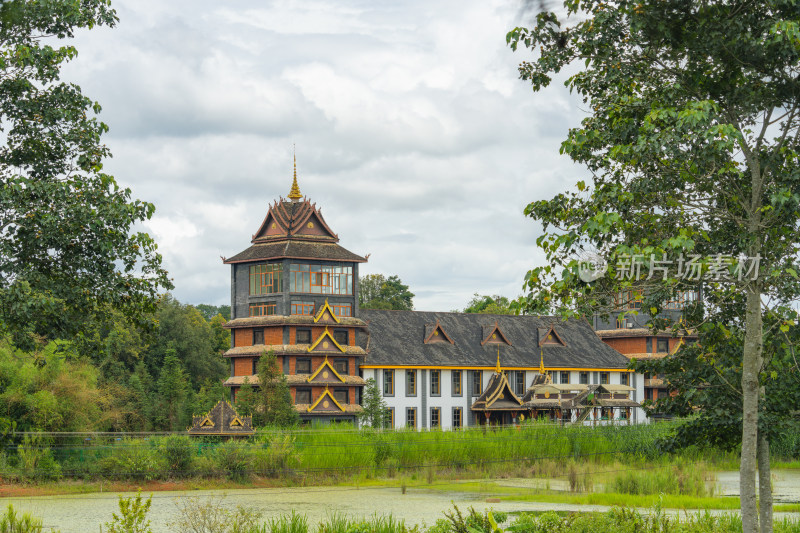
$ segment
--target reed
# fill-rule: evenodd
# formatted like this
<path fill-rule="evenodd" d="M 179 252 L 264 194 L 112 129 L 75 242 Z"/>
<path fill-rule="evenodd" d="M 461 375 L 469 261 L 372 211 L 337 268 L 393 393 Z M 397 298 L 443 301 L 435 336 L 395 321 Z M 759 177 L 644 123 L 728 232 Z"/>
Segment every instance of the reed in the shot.
<path fill-rule="evenodd" d="M 42 473 L 25 466 L 23 459 L 49 447 L 63 478 L 91 479 L 144 480 L 193 477 L 224 478 L 246 481 L 254 477 L 284 479 L 299 483 L 323 484 L 366 480 L 371 478 L 418 477 L 429 480 L 471 477 L 562 477 L 569 480 L 572 491 L 588 491 L 596 480 L 588 473 L 602 470 L 599 466 L 623 464 L 626 469 L 658 469 L 684 461 L 701 462 L 714 467 L 738 465 L 736 453 L 707 448 L 689 447 L 675 454 L 665 453 L 660 444 L 681 421 L 625 426 L 562 426 L 541 421 L 529 421 L 517 427 L 471 427 L 453 431 L 434 431 L 357 429 L 342 424 L 306 429 L 266 428 L 249 440 L 224 442 L 207 437 L 195 439 L 173 436 L 155 436 L 119 439 L 103 436 L 81 439 L 66 436 L 63 441 L 33 446 L 25 455 L 14 448 L 0 461 L 5 479 L 29 481 L 43 478 Z M 660 481 L 652 483 L 648 475 L 632 474 L 626 478 L 606 480 L 626 491 L 642 492 L 664 483 Z M 692 477 L 680 470 L 681 490 L 700 491 Z M 785 455 L 796 448 L 794 437 L 787 437 L 779 449 Z"/>

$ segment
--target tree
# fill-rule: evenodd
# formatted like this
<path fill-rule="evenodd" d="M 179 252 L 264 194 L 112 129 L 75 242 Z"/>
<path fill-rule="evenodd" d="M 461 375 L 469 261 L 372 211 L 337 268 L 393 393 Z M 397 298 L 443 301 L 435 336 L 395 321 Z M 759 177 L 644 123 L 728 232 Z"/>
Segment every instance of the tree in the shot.
<path fill-rule="evenodd" d="M 223 327 L 227 320 L 222 315 L 217 314 L 208 321 L 208 323 L 211 329 L 213 339 L 212 348 L 216 353 L 221 354 L 231 347 L 231 332 Z"/>
<path fill-rule="evenodd" d="M 542 222 L 546 232 L 537 241 L 547 255 L 549 265 L 532 269 L 526 276 L 529 309 L 549 307 L 574 316 L 610 307 L 613 295 L 627 289 L 645 301 L 642 309 L 656 318 L 673 291 L 685 288 L 685 277 L 644 266 L 643 275 L 622 279 L 603 278 L 587 285 L 580 280 L 580 254 L 592 248 L 608 259 L 611 277 L 638 269 L 636 258 L 679 261 L 695 254 L 706 278 L 710 272 L 731 274 L 732 280 L 722 283 L 718 275 L 704 281 L 704 307 L 686 319 L 742 326 L 742 423 L 740 489 L 744 532 L 771 531 L 771 495 L 768 476 L 761 475 L 759 512 L 756 495 L 756 470 L 769 471 L 769 429 L 759 423 L 759 407 L 768 375 L 763 375 L 763 298 L 785 306 L 797 297 L 798 207 L 800 203 L 800 174 L 797 163 L 800 104 L 800 34 L 796 4 L 779 0 L 693 2 L 566 0 L 566 20 L 550 12 L 539 13 L 533 29 L 517 28 L 507 35 L 513 49 L 521 45 L 534 51 L 534 58 L 521 64 L 519 74 L 537 90 L 549 85 L 554 74 L 576 61 L 582 67 L 565 84 L 582 98 L 590 115 L 569 133 L 560 150 L 592 171 L 593 185 L 578 182 L 577 191 L 529 204 L 525 213 Z M 751 259 L 747 276 L 736 276 L 740 255 Z M 660 281 L 643 288 L 644 277 L 654 273 Z"/>
<path fill-rule="evenodd" d="M 187 412 L 187 403 L 190 390 L 188 385 L 189 381 L 181 363 L 173 349 L 168 349 L 157 384 L 157 390 L 156 407 L 159 417 L 156 422 L 162 430 L 175 431 L 183 429 L 188 421 Z"/>
<path fill-rule="evenodd" d="M 218 402 L 230 398 L 230 390 L 226 388 L 221 380 L 214 380 L 208 379 L 201 385 L 194 398 L 194 406 L 192 410 L 193 413 L 205 413 L 212 409 Z"/>
<path fill-rule="evenodd" d="M 385 427 L 388 421 L 387 411 L 388 407 L 384 400 L 375 380 L 371 377 L 366 383 L 362 404 L 363 409 L 359 414 L 359 419 L 362 425 L 367 425 L 373 428 L 381 428 Z"/>
<path fill-rule="evenodd" d="M 182 363 L 188 375 L 190 383 L 195 390 L 207 379 L 218 380 L 224 379 L 226 372 L 226 363 L 220 355 L 221 349 L 230 347 L 229 334 L 220 328 L 214 330 L 194 306 L 182 304 L 167 294 L 159 304 L 157 313 L 158 327 L 152 343 L 147 350 L 145 356 L 149 371 L 153 374 L 157 374 L 164 363 L 167 352 L 172 350 Z"/>
<path fill-rule="evenodd" d="M 249 379 L 246 377 L 242 385 L 236 393 L 235 406 L 238 413 L 244 416 L 253 416 L 257 410 L 257 405 L 259 398 Z"/>
<path fill-rule="evenodd" d="M 102 25 L 113 26 L 118 18 L 107 0 L 33 2 L 22 0 L 0 1 L 0 128 L 4 134 L 0 154 L 0 331 L 8 334 L 17 346 L 32 350 L 38 336 L 46 339 L 67 338 L 80 334 L 87 323 L 104 320 L 109 306 L 143 326 L 152 326 L 150 313 L 155 309 L 160 289 L 172 288 L 153 240 L 145 233 L 132 231 L 136 225 L 153 216 L 154 205 L 131 199 L 131 190 L 119 188 L 112 176 L 102 172 L 103 160 L 111 154 L 100 138 L 108 127 L 95 117 L 101 106 L 82 94 L 77 85 L 60 81 L 60 68 L 78 54 L 74 46 L 57 46 L 57 39 L 71 38 L 76 30 Z"/>
<path fill-rule="evenodd" d="M 257 365 L 257 373 L 259 378 L 258 401 L 254 410 L 254 424 L 263 425 L 286 427 L 298 425 L 300 421 L 299 416 L 294 407 L 286 378 L 279 370 L 274 352 L 270 350 L 259 358 Z"/>
<path fill-rule="evenodd" d="M 373 309 L 413 310 L 413 294 L 409 291 L 409 287 L 403 284 L 399 277 L 395 275 L 391 276 L 387 279 L 381 274 L 370 274 L 360 277 L 359 283 L 359 303 L 362 308 Z"/>
<path fill-rule="evenodd" d="M 15 349 L 4 342 L 0 342 L 0 381 L 3 385 L 0 395 L 0 412 L 15 424 L 18 431 L 84 431 L 105 430 L 108 419 L 116 415 L 117 399 L 98 386 L 98 371 L 88 362 L 76 358 L 69 343 L 61 341 L 49 343 L 37 352 L 25 352 Z"/>
<path fill-rule="evenodd" d="M 475 294 L 463 311 L 465 313 L 496 314 L 515 314 L 515 310 L 511 307 L 511 303 L 507 297 L 496 295 L 492 296 Z"/>
<path fill-rule="evenodd" d="M 688 446 L 713 446 L 724 449 L 736 449 L 741 441 L 741 359 L 744 331 L 740 324 L 727 325 L 708 322 L 697 328 L 697 342 L 683 347 L 670 357 L 634 362 L 638 372 L 662 375 L 674 394 L 663 396 L 649 406 L 656 412 L 686 418 L 662 444 L 669 450 L 675 450 Z M 798 424 L 793 415 L 800 400 L 800 390 L 797 386 L 799 369 L 794 351 L 800 332 L 795 327 L 781 332 L 781 326 L 788 320 L 796 320 L 797 312 L 790 309 L 778 309 L 765 314 L 764 351 L 767 355 L 763 371 L 771 377 L 765 381 L 765 394 L 760 407 L 760 423 L 769 430 L 770 441 L 795 432 Z"/>
<path fill-rule="evenodd" d="M 195 306 L 205 319 L 210 322 L 214 318 L 219 315 L 226 321 L 230 320 L 231 312 L 230 305 L 213 306 L 206 304 L 199 304 Z"/>

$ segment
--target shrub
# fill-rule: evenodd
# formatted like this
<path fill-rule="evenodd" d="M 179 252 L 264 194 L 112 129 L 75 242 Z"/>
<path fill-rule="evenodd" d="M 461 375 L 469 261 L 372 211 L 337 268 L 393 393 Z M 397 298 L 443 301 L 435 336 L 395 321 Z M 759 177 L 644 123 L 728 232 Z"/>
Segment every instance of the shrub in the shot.
<path fill-rule="evenodd" d="M 254 455 L 252 448 L 247 442 L 242 443 L 231 440 L 217 447 L 214 454 L 217 466 L 231 479 L 236 480 L 242 480 L 246 479 L 251 471 L 251 464 L 253 463 Z"/>
<path fill-rule="evenodd" d="M 157 478 L 163 470 L 162 463 L 156 449 L 145 440 L 139 439 L 126 439 L 112 447 L 110 456 L 103 458 L 99 461 L 100 472 L 104 477 L 114 479 L 152 480 Z"/>
<path fill-rule="evenodd" d="M 269 533 L 308 533 L 309 530 L 307 518 L 303 515 L 297 514 L 294 510 L 290 516 L 281 516 L 280 518 L 272 519 L 268 524 L 268 529 Z"/>
<path fill-rule="evenodd" d="M 22 443 L 17 448 L 17 454 L 20 474 L 24 479 L 47 480 L 56 480 L 61 478 L 61 467 L 55 460 L 50 449 L 47 445 L 42 437 L 38 435 L 25 435 Z"/>
<path fill-rule="evenodd" d="M 225 496 L 210 498 L 203 501 L 195 496 L 175 501 L 178 510 L 176 521 L 169 524 L 170 528 L 180 533 L 248 533 L 262 531 L 258 524 L 261 517 L 261 513 L 249 507 L 237 506 L 235 510 L 226 509 L 223 504 Z"/>
<path fill-rule="evenodd" d="M 32 517 L 29 513 L 24 513 L 20 516 L 17 515 L 12 505 L 8 505 L 6 512 L 0 518 L 0 533 L 41 533 L 43 527 L 41 519 Z"/>
<path fill-rule="evenodd" d="M 496 512 L 494 517 L 490 511 L 482 515 L 471 506 L 468 513 L 465 517 L 455 504 L 452 512 L 444 512 L 445 517 L 450 521 L 450 526 L 453 533 L 491 533 L 495 531 L 495 525 L 491 523 L 499 524 L 503 522 L 507 519 L 507 513 Z"/>
<path fill-rule="evenodd" d="M 141 492 L 137 492 L 136 496 L 125 498 L 119 495 L 119 515 L 112 513 L 112 521 L 105 524 L 108 533 L 152 533 L 149 520 L 147 520 L 147 515 L 150 509 L 152 501 L 152 495 L 142 502 Z"/>
<path fill-rule="evenodd" d="M 272 438 L 264 448 L 253 451 L 253 469 L 257 474 L 265 476 L 274 476 L 288 471 L 291 464 L 295 458 L 294 441 L 291 435 L 285 434 L 278 434 Z"/>
<path fill-rule="evenodd" d="M 191 475 L 194 459 L 194 455 L 191 441 L 188 436 L 180 435 L 170 435 L 161 442 L 161 449 L 163 460 L 165 461 L 167 470 L 171 476 L 180 477 L 185 477 Z"/>

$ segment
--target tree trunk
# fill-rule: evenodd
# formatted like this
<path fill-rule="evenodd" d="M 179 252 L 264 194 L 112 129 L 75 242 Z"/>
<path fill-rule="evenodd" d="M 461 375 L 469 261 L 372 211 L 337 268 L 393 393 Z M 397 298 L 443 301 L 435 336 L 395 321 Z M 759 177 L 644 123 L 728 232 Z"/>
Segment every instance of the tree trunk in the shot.
<path fill-rule="evenodd" d="M 759 432 L 757 458 L 759 474 L 759 513 L 760 533 L 772 533 L 773 529 L 772 521 L 773 504 L 771 487 L 770 454 L 769 442 L 764 434 Z"/>
<path fill-rule="evenodd" d="M 762 323 L 760 291 L 756 282 L 747 287 L 745 334 L 743 354 L 742 381 L 743 404 L 742 415 L 742 438 L 740 472 L 740 492 L 743 533 L 759 533 L 759 520 L 756 495 L 756 481 L 758 434 L 759 377 L 762 346 Z"/>

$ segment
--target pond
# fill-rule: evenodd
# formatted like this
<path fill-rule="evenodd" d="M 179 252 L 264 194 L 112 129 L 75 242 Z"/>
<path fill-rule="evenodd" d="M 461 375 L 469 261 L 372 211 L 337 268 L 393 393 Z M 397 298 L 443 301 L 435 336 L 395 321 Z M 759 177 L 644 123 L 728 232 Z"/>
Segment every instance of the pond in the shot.
<path fill-rule="evenodd" d="M 471 506 L 481 510 L 492 507 L 502 510 L 514 507 L 511 502 L 503 504 L 487 504 L 478 495 L 467 493 L 453 493 L 408 489 L 404 495 L 399 488 L 306 487 L 296 488 L 247 489 L 216 491 L 160 492 L 153 493 L 152 506 L 149 515 L 154 533 L 170 531 L 169 524 L 175 520 L 178 512 L 177 504 L 184 498 L 197 498 L 200 503 L 212 502 L 233 509 L 239 504 L 261 511 L 264 519 L 291 513 L 293 510 L 308 517 L 310 523 L 318 523 L 334 512 L 356 517 L 369 516 L 376 514 L 391 515 L 410 524 L 433 524 L 454 503 L 463 508 Z M 112 513 L 118 510 L 117 494 L 97 494 L 15 498 L 2 498 L 0 504 L 4 507 L 10 503 L 20 511 L 26 511 L 42 518 L 46 527 L 59 529 L 63 533 L 98 531 L 98 527 L 111 519 Z"/>
<path fill-rule="evenodd" d="M 375 487 L 304 487 L 300 488 L 269 488 L 208 491 L 154 492 L 149 516 L 154 533 L 164 533 L 171 530 L 169 524 L 177 519 L 179 503 L 187 498 L 196 498 L 200 504 L 209 502 L 232 509 L 239 505 L 253 508 L 261 512 L 263 519 L 289 514 L 294 511 L 307 516 L 312 525 L 324 520 L 332 513 L 342 513 L 352 517 L 367 517 L 375 514 L 390 515 L 409 524 L 434 524 L 455 502 L 462 510 L 471 506 L 480 511 L 492 508 L 507 512 L 554 510 L 575 511 L 605 511 L 606 507 L 514 501 L 487 503 L 484 496 L 469 492 L 449 492 L 408 489 L 404 495 L 399 488 Z M 0 499 L 0 507 L 13 504 L 16 509 L 29 512 L 42 518 L 46 527 L 59 529 L 63 533 L 98 531 L 100 526 L 111 519 L 112 512 L 117 512 L 117 493 L 96 493 L 91 494 Z M 777 502 L 800 502 L 800 471 L 781 470 L 773 474 L 773 485 Z M 738 472 L 718 472 L 718 495 L 738 495 Z M 543 483 L 553 490 L 567 489 L 562 480 L 550 480 L 510 479 L 500 482 L 505 485 L 523 487 L 538 487 Z"/>

